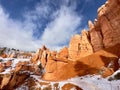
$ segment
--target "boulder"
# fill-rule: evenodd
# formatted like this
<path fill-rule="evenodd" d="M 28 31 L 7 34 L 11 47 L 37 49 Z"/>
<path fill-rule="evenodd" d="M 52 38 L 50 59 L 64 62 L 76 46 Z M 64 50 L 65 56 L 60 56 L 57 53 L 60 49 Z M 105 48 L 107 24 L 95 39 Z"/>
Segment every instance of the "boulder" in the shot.
<path fill-rule="evenodd" d="M 62 90 L 72 90 L 70 89 L 77 90 L 84 90 L 79 87 L 73 84 L 69 83 L 68 83 L 66 84 L 62 87 Z"/>

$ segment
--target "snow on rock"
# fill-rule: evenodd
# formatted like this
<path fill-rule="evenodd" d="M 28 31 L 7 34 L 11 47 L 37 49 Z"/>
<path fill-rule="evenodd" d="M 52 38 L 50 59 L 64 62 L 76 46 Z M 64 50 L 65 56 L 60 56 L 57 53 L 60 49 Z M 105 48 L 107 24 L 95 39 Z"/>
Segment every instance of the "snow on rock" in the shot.
<path fill-rule="evenodd" d="M 14 90 L 29 90 L 28 86 L 21 86 L 18 88 Z"/>
<path fill-rule="evenodd" d="M 92 75 L 86 75 L 88 76 L 78 77 L 67 80 L 68 82 L 78 86 L 84 90 L 120 90 L 120 80 L 116 81 L 111 81 L 111 82 L 106 79 L 105 79 L 100 76 L 96 75 L 90 76 Z"/>
<path fill-rule="evenodd" d="M 5 71 L 0 73 L 1 74 L 5 74 L 10 73 L 11 69 L 12 68 L 8 68 L 6 69 L 5 70 Z"/>
<path fill-rule="evenodd" d="M 38 81 L 41 82 L 45 82 L 50 83 L 50 84 L 52 88 L 51 90 L 54 90 L 54 84 L 57 83 L 58 83 L 59 90 L 62 90 L 62 87 L 66 84 L 70 83 L 75 85 L 83 89 L 84 90 L 120 90 L 120 80 L 114 81 L 108 81 L 106 77 L 106 79 L 101 77 L 100 75 L 89 75 L 81 77 L 77 77 L 73 78 L 63 81 L 57 82 L 53 82 L 41 80 L 39 76 L 34 75 L 30 76 L 34 78 Z M 42 89 L 47 86 L 42 86 L 41 85 Z"/>
<path fill-rule="evenodd" d="M 41 81 L 41 76 L 35 75 L 31 75 L 29 76 L 40 82 L 44 81 L 42 79 Z"/>
<path fill-rule="evenodd" d="M 16 68 L 15 67 L 18 62 L 30 61 L 30 59 L 14 59 L 12 63 L 12 68 Z"/>
<path fill-rule="evenodd" d="M 26 73 L 30 74 L 31 75 L 35 73 L 30 71 L 24 70 L 26 71 L 20 71 L 21 74 Z"/>
<path fill-rule="evenodd" d="M 1 74 L 5 74 L 10 73 L 11 70 L 14 70 L 17 63 L 20 62 L 28 61 L 29 63 L 30 59 L 21 59 L 9 58 L 4 58 L 0 57 L 1 61 L 1 63 L 7 63 L 8 61 L 12 61 L 12 63 L 11 67 L 5 69 L 5 71 L 0 73 Z"/>
<path fill-rule="evenodd" d="M 27 86 L 25 82 L 24 84 L 13 90 L 29 90 L 28 86 Z"/>
<path fill-rule="evenodd" d="M 70 83 L 79 87 L 84 90 L 120 90 L 120 80 L 117 80 L 109 81 L 108 78 L 103 78 L 99 75 L 88 75 L 80 77 L 75 77 L 67 80 L 56 82 L 46 81 L 41 79 L 41 76 L 35 75 L 30 75 L 30 78 L 33 78 L 36 84 L 35 88 L 36 87 L 37 88 L 41 88 L 41 90 L 44 90 L 44 88 L 48 87 L 50 84 L 51 88 L 50 90 L 55 90 L 54 84 L 55 85 L 57 82 L 59 90 L 62 90 L 62 87 L 66 84 Z M 40 82 L 44 82 L 49 84 L 47 85 L 40 85 L 39 81 Z M 116 75 L 116 73 L 120 72 L 120 70 L 119 70 L 115 72 L 112 76 Z M 24 87 L 22 86 L 21 89 L 15 89 L 18 90 L 23 90 L 22 88 L 25 88 L 25 85 Z M 73 88 L 71 88 L 71 90 L 76 90 Z M 24 90 L 28 90 L 29 89 L 24 89 Z"/>
<path fill-rule="evenodd" d="M 107 78 L 109 81 L 118 80 L 120 80 L 120 69 L 118 70 L 112 75 Z"/>
<path fill-rule="evenodd" d="M 110 76 L 113 77 L 119 73 L 120 73 L 120 69 L 118 70 L 112 75 Z"/>
<path fill-rule="evenodd" d="M 43 89 L 47 87 L 47 85 L 40 85 L 39 81 L 40 82 L 50 83 L 48 85 L 48 86 L 51 85 L 51 90 L 55 90 L 54 84 L 55 85 L 57 83 L 58 83 L 58 86 L 59 90 L 62 90 L 62 87 L 66 84 L 70 83 L 79 87 L 83 89 L 84 90 L 120 90 L 120 80 L 115 79 L 115 76 L 119 74 L 120 74 L 120 69 L 118 70 L 112 75 L 106 78 L 103 78 L 99 75 L 88 75 L 80 77 L 75 77 L 67 80 L 56 82 L 46 81 L 45 81 L 40 78 L 42 77 L 38 75 L 34 75 L 34 73 L 29 71 L 22 71 L 22 73 L 28 72 L 29 74 L 30 72 L 30 78 L 33 78 L 35 81 L 37 89 L 38 88 L 41 87 L 39 88 Z M 1 58 L 0 56 L 1 62 L 1 63 L 5 63 L 10 60 L 12 60 L 12 64 L 11 67 L 5 69 L 5 71 L 0 73 L 1 74 L 5 74 L 10 73 L 11 70 L 15 69 L 16 64 L 19 62 L 30 61 L 30 59 L 22 59 L 6 58 Z M 16 89 L 14 90 L 29 90 L 29 88 L 24 84 L 22 85 Z M 109 78 L 112 78 L 111 82 L 110 80 L 109 82 Z M 38 65 L 41 63 L 39 62 L 36 64 Z M 75 90 L 73 87 L 71 90 Z"/>
<path fill-rule="evenodd" d="M 42 63 L 39 61 L 38 60 L 37 65 L 40 65 Z"/>
<path fill-rule="evenodd" d="M 70 83 L 75 85 L 83 89 L 84 90 L 120 90 L 120 80 L 112 81 L 108 81 L 108 79 L 107 78 L 103 78 L 99 75 L 88 75 L 80 77 L 76 77 L 63 81 L 57 82 L 53 82 L 41 80 L 41 77 L 36 75 L 31 75 L 31 77 L 32 77 L 38 81 L 39 82 L 45 82 L 50 83 L 50 84 L 52 88 L 51 90 L 54 90 L 54 84 L 57 83 L 58 83 L 59 90 L 62 90 L 62 88 L 65 84 Z M 47 86 L 42 86 L 41 85 L 42 89 Z M 120 71 L 119 69 L 116 73 L 115 71 L 115 75 L 118 71 L 119 73 Z"/>

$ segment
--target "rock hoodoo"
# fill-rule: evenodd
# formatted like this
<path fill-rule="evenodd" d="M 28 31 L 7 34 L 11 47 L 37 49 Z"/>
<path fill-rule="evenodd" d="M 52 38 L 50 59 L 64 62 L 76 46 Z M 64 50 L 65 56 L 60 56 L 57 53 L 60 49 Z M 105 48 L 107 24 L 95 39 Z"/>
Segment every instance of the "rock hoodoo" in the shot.
<path fill-rule="evenodd" d="M 82 36 L 78 35 L 73 36 L 71 40 L 70 41 L 68 52 L 69 52 L 69 58 L 74 61 L 81 58 L 89 55 L 93 53 L 93 49 L 91 44 L 90 41 L 88 32 L 84 30 L 82 30 L 81 35 Z"/>

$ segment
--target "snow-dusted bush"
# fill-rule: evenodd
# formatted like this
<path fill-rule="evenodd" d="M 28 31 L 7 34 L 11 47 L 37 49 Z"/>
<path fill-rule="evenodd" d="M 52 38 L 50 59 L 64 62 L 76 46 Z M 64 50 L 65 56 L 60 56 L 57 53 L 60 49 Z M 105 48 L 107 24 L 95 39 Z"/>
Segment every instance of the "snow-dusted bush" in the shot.
<path fill-rule="evenodd" d="M 120 70 L 117 70 L 113 75 L 108 78 L 109 81 L 116 80 L 120 80 Z"/>

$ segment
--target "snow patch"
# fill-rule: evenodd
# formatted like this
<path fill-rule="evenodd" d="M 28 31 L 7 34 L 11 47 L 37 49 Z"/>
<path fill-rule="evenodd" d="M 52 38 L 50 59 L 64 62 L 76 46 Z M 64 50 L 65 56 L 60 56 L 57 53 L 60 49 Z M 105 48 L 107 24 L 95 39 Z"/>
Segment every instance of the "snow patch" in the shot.
<path fill-rule="evenodd" d="M 0 73 L 1 74 L 8 74 L 11 70 L 11 68 L 7 68 L 6 70 L 5 68 L 5 71 Z"/>
<path fill-rule="evenodd" d="M 12 63 L 11 67 L 5 69 L 5 71 L 0 73 L 1 74 L 5 74 L 10 73 L 11 70 L 14 70 L 17 63 L 20 62 L 28 61 L 29 63 L 30 59 L 21 59 L 9 58 L 4 58 L 0 57 L 1 61 L 2 59 L 1 63 L 7 63 L 8 61 L 12 61 Z"/>
<path fill-rule="evenodd" d="M 39 61 L 38 60 L 37 65 L 40 65 L 42 63 Z"/>

